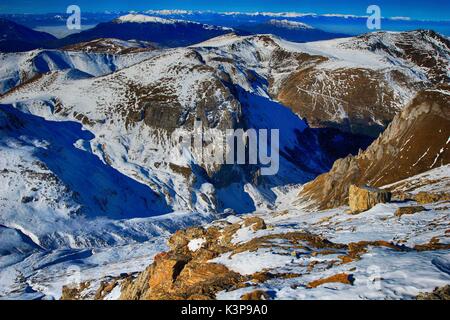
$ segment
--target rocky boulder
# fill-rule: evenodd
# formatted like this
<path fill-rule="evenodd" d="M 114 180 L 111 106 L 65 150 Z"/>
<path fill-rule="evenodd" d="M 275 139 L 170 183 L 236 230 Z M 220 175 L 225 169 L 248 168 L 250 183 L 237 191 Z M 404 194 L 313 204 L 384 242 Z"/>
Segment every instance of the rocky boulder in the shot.
<path fill-rule="evenodd" d="M 349 191 L 349 205 L 352 213 L 355 214 L 363 212 L 368 210 L 376 205 L 376 204 L 389 202 L 391 199 L 391 193 L 388 191 L 372 187 L 366 186 L 361 186 L 351 185 Z"/>

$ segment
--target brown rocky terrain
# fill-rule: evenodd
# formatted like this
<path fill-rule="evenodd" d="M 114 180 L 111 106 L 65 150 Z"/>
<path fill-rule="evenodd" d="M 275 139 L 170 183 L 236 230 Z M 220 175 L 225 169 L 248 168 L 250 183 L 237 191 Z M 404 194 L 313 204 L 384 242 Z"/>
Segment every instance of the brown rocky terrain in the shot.
<path fill-rule="evenodd" d="M 263 248 L 274 248 L 281 245 L 274 242 L 284 241 L 294 248 L 301 248 L 305 245 L 318 251 L 327 250 L 335 252 L 347 246 L 335 244 L 319 237 L 305 232 L 295 232 L 284 234 L 273 234 L 252 239 L 251 241 L 241 244 L 236 244 L 231 240 L 238 230 L 248 227 L 254 231 L 265 230 L 267 226 L 262 218 L 249 216 L 240 223 L 213 226 L 206 229 L 201 227 L 195 227 L 177 231 L 168 241 L 170 251 L 161 253 L 156 256 L 152 264 L 135 278 L 129 278 L 121 284 L 122 290 L 120 299 L 129 300 L 187 299 L 189 300 L 214 299 L 217 292 L 224 290 L 232 290 L 249 286 L 249 282 L 261 283 L 274 278 L 286 278 L 299 276 L 291 273 L 279 273 L 273 274 L 269 272 L 256 273 L 252 275 L 244 276 L 230 270 L 224 265 L 210 262 L 208 261 L 224 253 L 230 252 L 234 255 L 242 252 L 253 251 Z M 243 296 L 242 299 L 259 299 L 266 294 L 257 292 L 251 295 Z M 200 248 L 191 248 L 191 242 L 201 240 Z"/>
<path fill-rule="evenodd" d="M 323 209 L 337 207 L 348 203 L 348 191 L 351 184 L 361 185 L 366 184 L 372 186 L 379 187 L 387 185 L 440 166 L 450 163 L 449 137 L 450 133 L 450 93 L 447 86 L 443 86 L 438 89 L 421 91 L 401 113 L 396 116 L 384 133 L 372 143 L 366 151 L 362 151 L 356 156 L 350 156 L 336 161 L 331 171 L 318 177 L 313 181 L 305 185 L 299 196 L 305 201 L 311 201 L 313 206 Z"/>
<path fill-rule="evenodd" d="M 353 265 L 364 260 L 366 254 L 375 248 L 393 254 L 397 253 L 427 252 L 449 249 L 449 244 L 443 243 L 437 238 L 433 238 L 427 243 L 411 247 L 385 240 L 368 241 L 364 240 L 345 244 L 330 241 L 323 237 L 304 231 L 279 232 L 259 216 L 246 216 L 238 222 L 232 223 L 222 220 L 216 221 L 208 227 L 193 227 L 175 232 L 168 240 L 169 251 L 156 254 L 151 265 L 138 274 L 123 275 L 101 282 L 99 286 L 86 290 L 92 283 L 84 282 L 76 287 L 64 286 L 62 299 L 105 299 L 113 290 L 120 289 L 120 300 L 205 300 L 216 299 L 219 292 L 245 292 L 237 296 L 243 300 L 252 300 L 273 299 L 272 294 L 262 288 L 268 283 L 292 280 L 291 289 L 313 290 L 329 286 L 342 285 L 351 289 L 355 284 L 355 279 L 363 275 L 354 273 L 358 270 Z M 281 251 L 282 255 L 291 256 L 292 269 L 267 267 L 261 271 L 244 274 L 231 270 L 225 264 L 214 262 L 214 258 L 229 254 L 229 260 L 240 254 L 255 254 L 255 260 L 260 250 Z M 253 236 L 245 241 L 236 241 L 237 235 L 245 230 L 251 230 Z M 426 294 L 419 297 L 431 298 Z M 442 297 L 436 293 L 435 298 Z M 399 220 L 392 214 L 393 219 Z"/>
<path fill-rule="evenodd" d="M 309 124 L 314 127 L 337 127 L 343 130 L 366 134 L 376 137 L 385 128 L 407 101 L 404 96 L 412 95 L 419 90 L 433 85 L 449 82 L 448 71 L 450 52 L 450 43 L 447 39 L 432 31 L 412 31 L 414 32 L 391 33 L 380 32 L 363 35 L 336 45 L 337 48 L 345 48 L 351 50 L 364 50 L 379 54 L 387 60 L 398 61 L 400 65 L 409 67 L 423 73 L 427 79 L 425 81 L 412 78 L 405 70 L 395 69 L 374 69 L 363 67 L 350 67 L 321 68 L 321 65 L 330 59 L 326 57 L 304 54 L 297 57 L 297 66 L 291 63 L 291 69 L 288 76 L 272 90 L 274 97 L 308 120 Z M 286 58 L 286 54 L 278 54 L 273 57 L 273 64 L 281 58 Z M 403 88 L 403 94 L 395 90 L 399 88 Z"/>

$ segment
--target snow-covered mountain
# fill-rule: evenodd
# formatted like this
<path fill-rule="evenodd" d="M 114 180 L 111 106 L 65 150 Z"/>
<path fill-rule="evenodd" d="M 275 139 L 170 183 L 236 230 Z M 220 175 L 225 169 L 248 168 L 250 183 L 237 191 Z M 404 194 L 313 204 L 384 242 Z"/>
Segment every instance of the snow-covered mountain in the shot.
<path fill-rule="evenodd" d="M 112 47 L 106 44 L 106 39 L 102 41 L 98 40 L 93 43 L 84 43 L 58 50 L 35 50 L 26 52 L 14 53 L 0 53 L 0 96 L 17 86 L 21 84 L 36 78 L 48 72 L 59 70 L 71 71 L 65 73 L 67 79 L 72 79 L 86 78 L 96 76 L 101 76 L 131 65 L 148 58 L 155 54 L 146 49 L 142 50 L 134 42 L 129 45 L 117 40 L 113 40 L 114 50 L 114 54 L 110 53 Z M 134 54 L 125 54 L 130 52 Z"/>
<path fill-rule="evenodd" d="M 301 22 L 284 19 L 271 19 L 260 23 L 250 23 L 239 25 L 237 29 L 254 34 L 271 34 L 293 42 L 303 42 L 324 40 L 348 37 L 348 34 L 327 32 L 313 27 L 305 23 Z"/>
<path fill-rule="evenodd" d="M 140 14 L 128 14 L 120 17 L 110 22 L 101 23 L 91 29 L 83 31 L 79 33 L 70 35 L 56 42 L 59 47 L 93 40 L 101 38 L 114 38 L 124 40 L 132 40 L 149 41 L 163 47 L 176 47 L 190 45 L 217 36 L 231 32 L 232 29 L 224 27 L 216 26 L 189 21 L 172 19 L 167 19 Z"/>
<path fill-rule="evenodd" d="M 450 54 L 450 44 L 447 39 L 433 32 L 427 31 L 413 31 L 402 33 L 378 32 L 354 38 L 340 39 L 296 45 L 285 43 L 284 45 L 297 55 L 297 66 L 293 67 L 286 64 L 286 69 L 291 68 L 292 72 L 286 72 L 280 85 L 272 85 L 272 95 L 280 101 L 308 120 L 310 125 L 322 127 L 332 126 L 345 130 L 367 134 L 376 137 L 386 126 L 397 112 L 406 105 L 419 90 L 436 84 L 449 82 Z"/>
<path fill-rule="evenodd" d="M 292 43 L 273 36 L 239 36 L 231 34 L 208 40 L 192 47 L 139 53 L 147 58 L 142 61 L 134 60 L 129 66 L 111 74 L 97 73 L 106 76 L 74 79 L 67 76 L 68 72 L 50 72 L 23 85 L 4 95 L 2 102 L 51 120 L 68 120 L 81 122 L 95 136 L 90 143 L 92 152 L 106 163 L 122 173 L 147 185 L 155 192 L 161 195 L 173 210 L 216 211 L 232 208 L 239 212 L 248 212 L 260 207 L 271 207 L 275 196 L 270 188 L 293 183 L 303 183 L 328 170 L 335 160 L 366 146 L 369 140 L 356 136 L 346 139 L 346 134 L 327 128 L 311 129 L 299 116 L 316 126 L 350 127 L 355 133 L 367 133 L 366 127 L 376 125 L 379 132 L 419 89 L 437 83 L 436 75 L 443 76 L 442 69 L 449 64 L 446 45 L 438 35 L 414 32 L 402 34 L 372 34 L 370 38 L 418 39 L 429 52 L 437 51 L 440 65 L 431 71 L 425 65 L 400 56 L 394 56 L 385 50 L 372 50 L 358 46 L 361 38 L 353 38 L 303 44 Z M 176 129 L 192 130 L 195 119 L 200 119 L 207 128 L 280 128 L 280 171 L 275 177 L 258 177 L 258 167 L 246 166 L 232 169 L 228 166 L 195 165 L 191 160 L 167 152 L 169 136 Z M 292 109 L 286 107 L 272 98 L 277 98 Z M 70 52 L 53 51 L 68 56 Z M 122 54 L 113 59 L 124 59 Z M 91 54 L 77 53 L 85 57 Z M 338 145 L 331 141 L 342 141 Z M 426 47 L 427 42 L 435 44 Z"/>

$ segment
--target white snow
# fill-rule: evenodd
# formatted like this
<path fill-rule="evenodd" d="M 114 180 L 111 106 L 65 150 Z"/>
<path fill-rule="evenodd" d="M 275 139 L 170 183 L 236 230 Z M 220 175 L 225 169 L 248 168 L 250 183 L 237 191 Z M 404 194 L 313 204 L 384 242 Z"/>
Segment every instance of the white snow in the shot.
<path fill-rule="evenodd" d="M 177 21 L 170 19 L 166 19 L 153 16 L 151 16 L 140 14 L 127 14 L 116 19 L 116 21 L 123 23 L 156 23 L 169 24 L 173 24 Z"/>
<path fill-rule="evenodd" d="M 208 262 L 225 264 L 224 265 L 230 269 L 243 275 L 248 275 L 265 270 L 269 270 L 285 266 L 293 261 L 293 257 L 283 254 L 278 254 L 268 249 L 260 249 L 254 252 L 245 252 L 236 254 L 232 256 L 228 253 L 222 255 L 217 258 L 211 260 Z"/>
<path fill-rule="evenodd" d="M 275 26 L 279 27 L 283 27 L 291 29 L 313 29 L 313 27 L 305 23 L 295 21 L 284 19 L 283 20 L 271 19 L 268 23 Z"/>
<path fill-rule="evenodd" d="M 191 240 L 188 244 L 188 247 L 190 251 L 194 252 L 200 249 L 206 241 L 206 239 L 202 238 L 197 238 L 199 239 L 195 239 Z"/>

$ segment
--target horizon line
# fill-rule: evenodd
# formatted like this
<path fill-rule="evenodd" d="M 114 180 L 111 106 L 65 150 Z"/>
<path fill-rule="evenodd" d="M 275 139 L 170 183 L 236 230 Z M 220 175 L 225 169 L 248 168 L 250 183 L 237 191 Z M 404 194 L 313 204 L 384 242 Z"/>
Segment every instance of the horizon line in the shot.
<path fill-rule="evenodd" d="M 310 12 L 288 11 L 227 11 L 205 10 L 170 9 L 148 9 L 144 10 L 119 10 L 83 11 L 83 12 L 91 14 L 111 14 L 130 13 L 147 14 L 150 12 L 161 15 L 175 15 L 208 13 L 230 15 L 262 15 L 288 18 L 315 17 L 338 17 L 346 19 L 351 18 L 361 19 L 370 17 L 367 15 L 360 15 L 341 13 L 318 13 Z M 395 21 L 426 22 L 450 22 L 450 20 L 420 19 L 407 16 L 392 16 L 384 17 L 383 15 L 382 19 Z M 54 15 L 68 14 L 65 12 L 53 12 L 42 12 L 38 13 L 26 12 L 4 12 L 0 13 L 0 16 L 11 15 L 47 15 L 56 14 Z"/>

